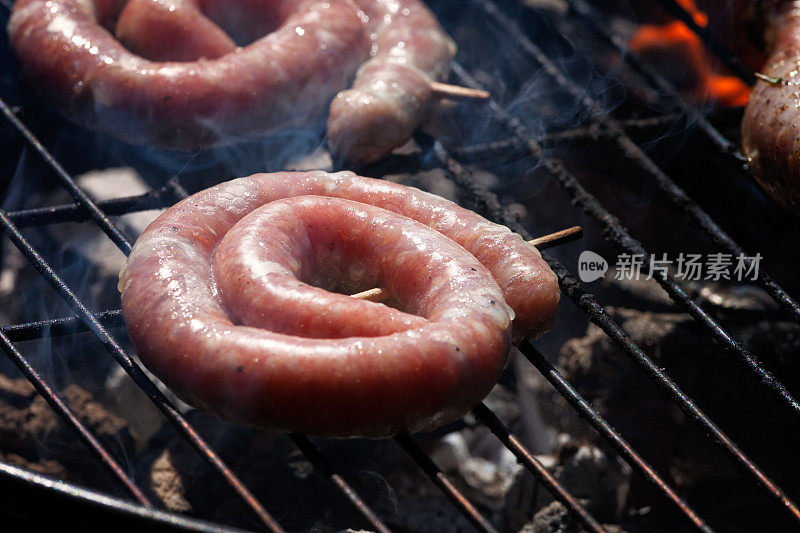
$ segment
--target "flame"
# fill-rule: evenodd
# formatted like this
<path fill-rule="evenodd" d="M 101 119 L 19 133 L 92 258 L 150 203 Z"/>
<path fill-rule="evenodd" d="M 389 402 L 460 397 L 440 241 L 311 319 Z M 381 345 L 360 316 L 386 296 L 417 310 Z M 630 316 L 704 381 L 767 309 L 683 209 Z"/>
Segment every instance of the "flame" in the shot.
<path fill-rule="evenodd" d="M 729 106 L 744 106 L 747 102 L 750 90 L 748 86 L 738 78 L 724 73 L 724 68 L 716 58 L 707 51 L 699 37 L 681 21 L 674 21 L 663 25 L 643 25 L 634 35 L 628 43 L 632 51 L 649 58 L 664 59 L 663 64 L 670 65 L 680 62 L 686 65 L 689 79 L 685 79 L 678 83 L 688 96 L 693 100 L 702 102 L 711 99 L 722 105 Z M 708 16 L 697 8 L 693 0 L 676 0 L 690 14 L 699 26 L 704 27 L 708 26 Z"/>

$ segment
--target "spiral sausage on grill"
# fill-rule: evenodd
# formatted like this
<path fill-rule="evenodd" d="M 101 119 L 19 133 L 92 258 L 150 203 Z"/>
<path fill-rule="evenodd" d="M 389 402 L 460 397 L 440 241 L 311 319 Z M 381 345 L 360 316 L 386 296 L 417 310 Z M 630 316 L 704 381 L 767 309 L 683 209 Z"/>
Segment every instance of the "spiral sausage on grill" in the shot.
<path fill-rule="evenodd" d="M 191 196 L 162 214 L 139 238 L 120 277 L 123 311 L 128 330 L 143 362 L 188 402 L 237 421 L 318 435 L 383 437 L 402 432 L 429 430 L 463 415 L 489 392 L 501 372 L 512 337 L 539 335 L 551 326 L 559 298 L 557 280 L 537 251 L 518 235 L 448 201 L 419 190 L 348 173 L 309 172 L 256 175 L 224 183 Z M 325 289 L 349 293 L 380 286 L 389 294 L 394 307 L 358 300 Z"/>
<path fill-rule="evenodd" d="M 340 94 L 331 110 L 329 127 L 332 148 L 355 163 L 375 161 L 406 141 L 422 120 L 433 98 L 429 83 L 446 77 L 455 48 L 426 7 L 415 0 L 16 0 L 9 24 L 10 40 L 19 57 L 23 71 L 46 99 L 76 122 L 135 144 L 153 144 L 171 148 L 190 149 L 262 135 L 272 129 L 311 124 L 339 91 L 345 89 L 356 73 L 354 89 Z"/>

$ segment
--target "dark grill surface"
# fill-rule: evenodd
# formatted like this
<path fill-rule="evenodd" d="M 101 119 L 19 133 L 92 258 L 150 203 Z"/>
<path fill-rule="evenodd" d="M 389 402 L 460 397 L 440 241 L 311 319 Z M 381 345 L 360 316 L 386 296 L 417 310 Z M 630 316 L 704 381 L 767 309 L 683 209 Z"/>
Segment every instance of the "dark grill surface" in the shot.
<path fill-rule="evenodd" d="M 562 11 L 497 0 L 429 2 L 460 47 L 451 82 L 491 91 L 489 103 L 463 103 L 448 116 L 439 136 L 417 135 L 418 149 L 356 171 L 374 177 L 439 169 L 456 185 L 459 201 L 528 238 L 581 223 L 591 244 L 563 246 L 543 254 L 559 278 L 564 297 L 556 330 L 538 342 L 524 341 L 520 352 L 644 482 L 646 500 L 663 513 L 665 530 L 734 530 L 736 519 L 725 515 L 724 494 L 686 495 L 675 490 L 669 472 L 659 472 L 647 462 L 648 448 L 635 449 L 552 364 L 561 338 L 561 323 L 590 321 L 600 328 L 702 435 L 712 452 L 737 466 L 742 485 L 751 489 L 759 510 L 742 523 L 764 525 L 765 530 L 796 530 L 800 525 L 800 510 L 782 486 L 796 476 L 797 458 L 750 457 L 728 430 L 714 422 L 719 405 L 757 404 L 760 418 L 781 420 L 763 439 L 796 440 L 799 433 L 795 379 L 788 379 L 721 324 L 719 308 L 670 274 L 655 274 L 654 279 L 673 301 L 671 311 L 689 313 L 704 336 L 713 339 L 744 376 L 741 397 L 720 399 L 708 414 L 656 360 L 604 309 L 603 294 L 591 295 L 571 271 L 579 251 L 590 245 L 611 257 L 616 253 L 651 255 L 697 249 L 764 256 L 757 283 L 776 302 L 775 315 L 779 320 L 800 322 L 800 307 L 776 279 L 796 293 L 794 274 L 796 221 L 773 210 L 748 177 L 736 137 L 740 110 L 708 110 L 687 103 L 665 78 L 629 51 L 607 12 L 584 0 L 565 0 Z M 322 143 L 319 132 L 299 132 L 260 144 L 185 155 L 132 147 L 73 126 L 40 103 L 19 75 L 12 52 L 3 40 L 0 86 L 0 135 L 5 150 L 0 166 L 5 195 L 0 217 L 2 231 L 58 296 L 59 303 L 30 311 L 30 321 L 0 327 L 2 349 L 103 468 L 119 487 L 104 495 L 0 463 L 0 503 L 5 518 L 37 521 L 56 526 L 70 516 L 89 527 L 114 523 L 115 527 L 212 530 L 240 527 L 278 531 L 303 527 L 269 495 L 252 492 L 183 413 L 132 358 L 119 309 L 98 308 L 73 281 L 50 228 L 62 224 L 76 225 L 86 233 L 101 231 L 126 255 L 133 243 L 119 216 L 169 206 L 190 193 L 227 178 L 288 167 L 292 155 L 313 150 Z M 122 368 L 241 503 L 227 522 L 216 524 L 157 510 L 128 459 L 101 441 L 74 414 L 60 392 L 68 359 L 112 360 Z M 357 463 L 360 449 L 381 450 L 385 442 L 333 442 L 291 434 L 289 442 L 333 488 L 325 507 L 350 510 L 328 513 L 331 530 L 350 526 L 389 532 L 397 521 L 367 504 L 379 498 L 349 479 L 340 454 Z M 465 425 L 484 425 L 587 531 L 605 530 L 486 404 L 480 404 Z M 400 436 L 393 441 L 419 468 L 417 483 L 432 482 L 477 531 L 502 529 L 479 503 L 472 503 L 426 452 L 420 437 Z M 72 178 L 90 169 L 133 166 L 151 188 L 145 194 L 95 202 Z M 723 45 L 704 35 L 713 50 L 749 84 L 754 78 Z M 37 203 L 55 186 L 67 191 L 73 202 L 38 208 Z M 522 201 L 534 215 L 520 219 L 508 206 Z M 301 508 L 310 496 L 287 490 L 287 497 Z M 674 16 L 686 18 L 676 3 L 657 1 Z M 475 177 L 488 170 L 500 178 L 488 185 Z M 5 24 L 11 4 L 3 1 L 0 16 Z M 715 388 L 715 375 L 707 375 L 707 388 Z"/>

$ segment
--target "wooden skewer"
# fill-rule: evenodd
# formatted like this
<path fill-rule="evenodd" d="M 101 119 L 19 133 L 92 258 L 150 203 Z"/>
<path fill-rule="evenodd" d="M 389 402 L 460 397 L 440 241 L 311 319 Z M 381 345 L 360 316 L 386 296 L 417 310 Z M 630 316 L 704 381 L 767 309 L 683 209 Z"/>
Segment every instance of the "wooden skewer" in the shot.
<path fill-rule="evenodd" d="M 374 288 L 351 295 L 349 295 L 353 298 L 375 302 L 382 302 L 388 298 L 388 294 L 381 288 Z"/>
<path fill-rule="evenodd" d="M 490 93 L 484 90 L 477 89 L 431 81 L 430 86 L 431 90 L 438 95 L 448 97 L 475 99 L 487 99 L 490 97 Z"/>
<path fill-rule="evenodd" d="M 536 238 L 529 241 L 528 242 L 535 247 L 541 250 L 576 240 L 580 239 L 583 235 L 583 231 L 581 226 L 575 226 Z"/>
<path fill-rule="evenodd" d="M 575 226 L 562 230 L 528 241 L 532 245 L 539 249 L 544 249 L 576 240 L 582 237 L 583 233 L 582 227 Z M 374 288 L 351 295 L 352 298 L 377 302 L 382 302 L 388 298 L 388 294 L 381 288 Z"/>
<path fill-rule="evenodd" d="M 383 289 L 379 288 L 373 288 L 368 290 L 351 295 L 352 298 L 371 301 L 376 302 L 380 302 L 388 298 Z"/>

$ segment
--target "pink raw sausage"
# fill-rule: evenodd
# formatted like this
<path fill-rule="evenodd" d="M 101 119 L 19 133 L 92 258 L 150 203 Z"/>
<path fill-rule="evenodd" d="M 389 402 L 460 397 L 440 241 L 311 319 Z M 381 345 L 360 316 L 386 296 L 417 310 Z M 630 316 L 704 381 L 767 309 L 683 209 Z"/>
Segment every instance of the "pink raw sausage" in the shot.
<path fill-rule="evenodd" d="M 356 93 L 346 92 L 330 112 L 331 147 L 354 162 L 374 161 L 407 140 L 422 121 L 433 97 L 428 82 L 445 78 L 456 48 L 424 5 L 414 0 L 16 0 L 8 27 L 10 39 L 25 73 L 44 98 L 76 122 L 134 144 L 149 144 L 184 150 L 258 137 L 273 129 L 306 126 L 317 120 L 337 93 L 347 88 L 360 64 L 366 62 L 356 78 Z"/>
<path fill-rule="evenodd" d="M 385 437 L 396 433 L 429 430 L 462 416 L 491 390 L 503 366 L 513 331 L 516 336 L 540 334 L 552 324 L 559 296 L 556 279 L 536 250 L 516 234 L 446 200 L 418 190 L 349 173 L 308 172 L 256 175 L 227 182 L 193 195 L 165 212 L 139 237 L 120 277 L 123 311 L 131 338 L 146 365 L 188 402 L 236 421 L 325 436 Z M 379 286 L 388 291 L 394 307 L 355 299 L 325 289 L 350 293 Z"/>

